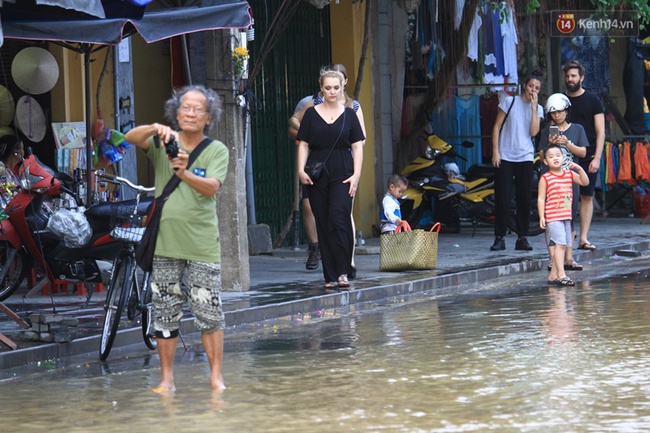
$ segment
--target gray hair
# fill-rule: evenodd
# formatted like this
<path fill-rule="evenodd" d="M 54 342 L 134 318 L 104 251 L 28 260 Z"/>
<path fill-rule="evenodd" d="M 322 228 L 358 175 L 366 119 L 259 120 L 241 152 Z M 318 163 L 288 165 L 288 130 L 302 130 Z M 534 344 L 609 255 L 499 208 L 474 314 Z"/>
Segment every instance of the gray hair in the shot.
<path fill-rule="evenodd" d="M 204 133 L 207 133 L 220 117 L 222 110 L 222 101 L 218 94 L 213 90 L 201 85 L 188 85 L 174 91 L 171 98 L 166 101 L 165 106 L 165 116 L 169 121 L 174 129 L 180 129 L 177 120 L 177 115 L 183 98 L 188 92 L 195 91 L 203 94 L 206 99 L 206 114 L 212 121 L 204 128 Z"/>

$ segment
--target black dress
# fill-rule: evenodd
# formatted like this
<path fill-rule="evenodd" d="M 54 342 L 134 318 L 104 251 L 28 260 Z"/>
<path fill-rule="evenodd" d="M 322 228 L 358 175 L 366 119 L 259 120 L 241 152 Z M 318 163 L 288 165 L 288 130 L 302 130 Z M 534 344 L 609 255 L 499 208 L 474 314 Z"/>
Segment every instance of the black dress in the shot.
<path fill-rule="evenodd" d="M 325 282 L 336 281 L 339 276 L 350 272 L 354 238 L 351 221 L 352 199 L 349 195 L 349 184 L 342 182 L 353 175 L 354 169 L 351 144 L 365 139 L 360 123 L 353 109 L 346 107 L 344 111 L 332 124 L 328 124 L 316 111 L 312 106 L 305 113 L 298 132 L 297 139 L 308 143 L 310 151 L 308 161 L 322 161 L 326 159 L 330 151 L 334 147 L 326 163 L 321 177 L 308 187 L 310 202 L 315 218 L 322 261 Z"/>

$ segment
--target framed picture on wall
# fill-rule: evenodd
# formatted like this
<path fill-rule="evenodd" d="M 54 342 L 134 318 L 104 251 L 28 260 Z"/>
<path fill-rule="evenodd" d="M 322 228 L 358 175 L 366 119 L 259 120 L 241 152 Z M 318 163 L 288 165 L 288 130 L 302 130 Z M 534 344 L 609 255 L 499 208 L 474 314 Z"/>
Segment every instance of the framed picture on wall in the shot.
<path fill-rule="evenodd" d="M 85 148 L 86 144 L 86 127 L 85 122 L 53 122 L 52 127 L 57 149 L 70 149 Z"/>

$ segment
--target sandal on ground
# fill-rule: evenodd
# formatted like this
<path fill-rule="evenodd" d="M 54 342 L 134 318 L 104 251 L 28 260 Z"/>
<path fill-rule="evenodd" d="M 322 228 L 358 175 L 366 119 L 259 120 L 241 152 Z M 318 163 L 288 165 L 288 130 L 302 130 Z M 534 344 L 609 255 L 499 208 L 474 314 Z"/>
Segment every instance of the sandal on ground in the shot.
<path fill-rule="evenodd" d="M 583 250 L 595 250 L 597 249 L 596 246 L 595 246 L 589 242 L 587 242 L 580 245 L 579 245 L 578 249 Z"/>
<path fill-rule="evenodd" d="M 564 277 L 556 281 L 556 284 L 562 286 L 575 286 L 575 282 L 568 277 Z"/>
<path fill-rule="evenodd" d="M 335 282 L 326 282 L 324 286 L 325 289 L 334 289 L 338 287 L 338 284 Z"/>
<path fill-rule="evenodd" d="M 349 288 L 350 286 L 347 275 L 344 274 L 338 277 L 338 287 L 341 288 Z"/>
<path fill-rule="evenodd" d="M 547 283 L 551 285 L 555 285 L 559 284 L 559 280 L 557 279 L 553 279 L 555 280 L 547 280 Z"/>
<path fill-rule="evenodd" d="M 582 271 L 584 266 L 578 263 L 574 260 L 570 260 L 567 264 L 563 265 L 565 270 Z"/>

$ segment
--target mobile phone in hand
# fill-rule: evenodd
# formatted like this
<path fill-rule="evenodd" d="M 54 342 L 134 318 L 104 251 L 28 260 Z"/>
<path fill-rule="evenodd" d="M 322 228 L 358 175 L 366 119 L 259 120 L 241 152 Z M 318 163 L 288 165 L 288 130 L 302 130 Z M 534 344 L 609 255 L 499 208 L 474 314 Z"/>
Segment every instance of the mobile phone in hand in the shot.
<path fill-rule="evenodd" d="M 559 136 L 559 130 L 558 126 L 553 125 L 549 127 L 549 132 L 550 136 L 555 137 Z"/>

